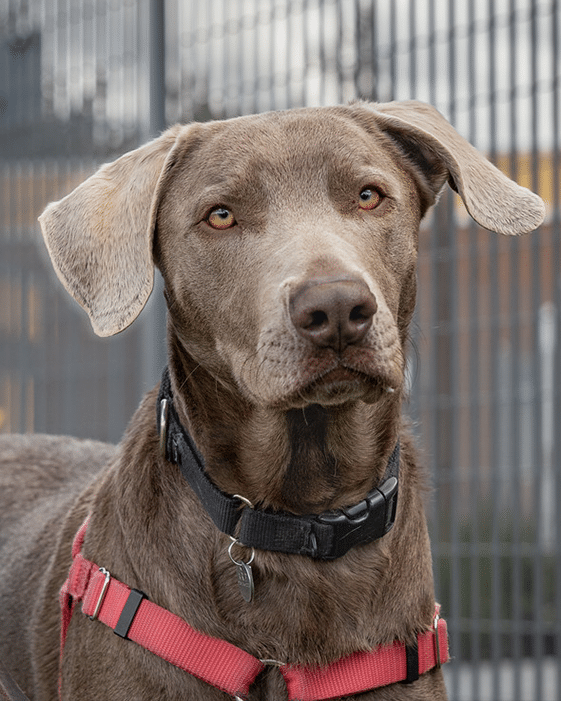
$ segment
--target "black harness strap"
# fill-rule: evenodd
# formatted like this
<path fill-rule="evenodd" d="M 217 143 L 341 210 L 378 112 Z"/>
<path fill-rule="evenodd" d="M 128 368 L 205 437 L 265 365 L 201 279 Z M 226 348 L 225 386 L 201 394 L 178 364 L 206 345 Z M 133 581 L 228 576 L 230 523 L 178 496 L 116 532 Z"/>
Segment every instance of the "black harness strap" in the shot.
<path fill-rule="evenodd" d="M 204 468 L 204 462 L 191 437 L 180 422 L 174 407 L 169 370 L 165 368 L 157 404 L 157 423 L 163 450 L 167 459 L 178 465 L 184 477 L 197 495 L 203 506 L 218 529 L 248 547 L 285 553 L 305 555 L 316 559 L 331 560 L 343 555 L 354 546 L 371 542 L 385 535 L 393 526 L 396 514 L 399 467 L 399 441 L 391 454 L 382 483 L 368 494 L 364 500 L 350 507 L 324 512 L 320 514 L 300 516 L 280 511 L 254 509 L 245 505 L 241 498 L 223 493 L 208 477 Z"/>

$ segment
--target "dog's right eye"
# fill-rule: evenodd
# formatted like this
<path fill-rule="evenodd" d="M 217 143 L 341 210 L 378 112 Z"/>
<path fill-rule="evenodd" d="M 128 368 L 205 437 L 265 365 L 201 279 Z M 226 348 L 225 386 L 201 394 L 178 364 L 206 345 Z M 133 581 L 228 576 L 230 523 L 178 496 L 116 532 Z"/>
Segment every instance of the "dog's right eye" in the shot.
<path fill-rule="evenodd" d="M 206 222 L 213 228 L 217 230 L 224 230 L 233 227 L 236 223 L 233 213 L 225 207 L 220 206 L 212 209 L 206 218 Z"/>
<path fill-rule="evenodd" d="M 370 210 L 374 209 L 379 205 L 382 200 L 382 196 L 380 192 L 373 187 L 368 187 L 363 189 L 360 193 L 359 198 L 359 207 L 364 210 Z"/>

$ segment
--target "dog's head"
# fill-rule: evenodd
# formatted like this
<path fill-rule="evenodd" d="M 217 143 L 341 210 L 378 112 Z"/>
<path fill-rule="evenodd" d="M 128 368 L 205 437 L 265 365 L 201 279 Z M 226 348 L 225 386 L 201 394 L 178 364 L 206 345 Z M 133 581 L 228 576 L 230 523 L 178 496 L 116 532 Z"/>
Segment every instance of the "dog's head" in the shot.
<path fill-rule="evenodd" d="M 417 235 L 420 221 L 447 181 L 459 193 L 472 217 L 483 227 L 504 234 L 521 234 L 535 229 L 545 217 L 542 199 L 508 179 L 465 141 L 436 110 L 419 102 L 378 104 L 357 103 L 344 107 L 302 109 L 171 128 L 156 140 L 103 167 L 63 200 L 50 205 L 39 219 L 57 273 L 72 296 L 87 310 L 96 333 L 105 337 L 123 330 L 137 317 L 152 290 L 154 261 L 164 276 L 172 329 L 184 350 L 216 377 L 259 405 L 291 408 L 311 403 L 330 405 L 358 399 L 371 402 L 403 385 L 403 344 L 414 306 Z"/>

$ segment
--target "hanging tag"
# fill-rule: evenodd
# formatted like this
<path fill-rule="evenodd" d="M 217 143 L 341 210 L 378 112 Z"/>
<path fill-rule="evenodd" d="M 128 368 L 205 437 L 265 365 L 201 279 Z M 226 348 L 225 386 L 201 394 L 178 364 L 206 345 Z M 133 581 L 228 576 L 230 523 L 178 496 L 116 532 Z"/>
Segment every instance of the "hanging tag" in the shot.
<path fill-rule="evenodd" d="M 254 583 L 251 566 L 249 564 L 242 561 L 237 561 L 236 563 L 237 580 L 239 589 L 244 601 L 248 603 L 252 601 L 254 592 Z"/>
<path fill-rule="evenodd" d="M 245 562 L 241 560 L 236 560 L 232 555 L 232 549 L 234 545 L 239 544 L 235 538 L 231 538 L 232 541 L 228 549 L 228 554 L 231 560 L 236 567 L 237 580 L 239 589 L 244 601 L 248 603 L 252 601 L 254 593 L 254 583 L 251 565 L 255 556 L 255 550 L 251 548 L 251 555 L 249 561 Z"/>

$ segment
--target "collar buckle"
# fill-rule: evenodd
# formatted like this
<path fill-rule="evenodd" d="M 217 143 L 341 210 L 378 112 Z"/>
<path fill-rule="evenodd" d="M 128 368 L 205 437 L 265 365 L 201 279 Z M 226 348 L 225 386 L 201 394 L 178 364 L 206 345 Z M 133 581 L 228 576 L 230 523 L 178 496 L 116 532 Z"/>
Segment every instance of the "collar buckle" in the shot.
<path fill-rule="evenodd" d="M 317 520 L 320 524 L 330 526 L 333 530 L 333 539 L 331 555 L 329 559 L 337 558 L 344 554 L 352 547 L 356 545 L 370 542 L 383 536 L 393 527 L 395 520 L 397 503 L 398 481 L 395 476 L 391 476 L 378 487 L 372 490 L 364 500 L 350 507 L 329 511 L 318 515 Z"/>

